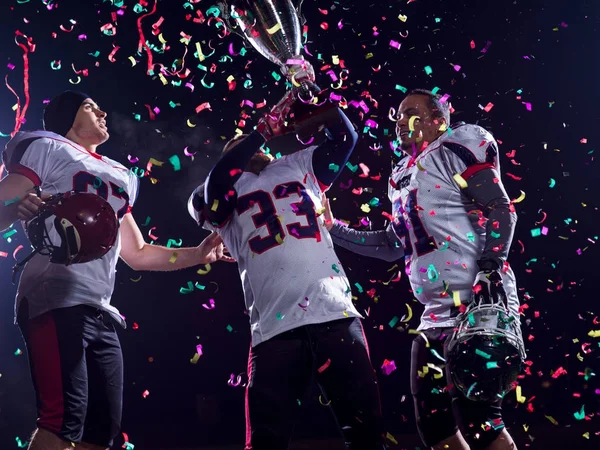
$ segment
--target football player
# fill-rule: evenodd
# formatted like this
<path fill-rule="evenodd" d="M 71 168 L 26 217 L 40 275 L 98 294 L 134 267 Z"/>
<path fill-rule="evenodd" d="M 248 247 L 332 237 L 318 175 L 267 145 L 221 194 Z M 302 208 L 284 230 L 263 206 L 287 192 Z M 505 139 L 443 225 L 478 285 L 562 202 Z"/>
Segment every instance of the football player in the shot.
<path fill-rule="evenodd" d="M 189 200 L 190 212 L 199 224 L 218 231 L 231 254 L 238 262 L 251 329 L 251 346 L 248 365 L 249 380 L 246 393 L 246 450 L 282 450 L 288 448 L 295 416 L 313 382 L 317 382 L 322 390 L 321 403 L 331 405 L 348 449 L 383 449 L 383 428 L 378 388 L 359 314 L 353 304 L 349 282 L 334 251 L 330 236 L 317 216 L 322 208 L 320 197 L 332 184 L 346 163 L 356 143 L 357 133 L 340 109 L 338 118 L 327 125 L 327 140 L 322 144 L 274 160 L 259 149 L 269 140 L 286 132 L 284 119 L 293 100 L 289 93 L 258 125 L 256 131 L 226 143 L 225 153 L 209 174 L 206 185 L 196 189 Z"/>
<path fill-rule="evenodd" d="M 425 306 L 418 329 L 419 334 L 413 341 L 411 359 L 411 387 L 419 433 L 426 447 L 436 449 L 512 449 L 516 448 L 502 421 L 500 399 L 492 404 L 470 401 L 453 387 L 444 370 L 445 344 L 454 327 L 461 304 L 470 302 L 473 285 L 493 274 L 502 279 L 511 314 L 519 321 L 519 304 L 514 274 L 506 262 L 517 219 L 515 211 L 501 181 L 497 143 L 491 134 L 480 126 L 460 123 L 450 126 L 449 105 L 430 91 L 418 89 L 409 93 L 399 106 L 396 134 L 401 148 L 405 155 L 394 169 L 390 178 L 388 191 L 394 218 L 385 231 L 357 231 L 334 223 L 326 198 L 325 222 L 335 243 L 356 253 L 393 262 L 403 256 L 413 295 Z"/>
<path fill-rule="evenodd" d="M 115 270 L 119 255 L 133 270 L 169 271 L 231 258 L 224 254 L 222 241 L 215 232 L 198 247 L 176 249 L 174 258 L 174 249 L 146 244 L 131 212 L 138 193 L 138 178 L 123 165 L 98 153 L 96 148 L 109 138 L 106 122 L 107 115 L 87 94 L 67 90 L 52 100 L 44 111 L 44 131 L 18 133 L 7 145 L 2 157 L 9 174 L 0 183 L 0 229 L 4 229 L 18 220 L 29 221 L 45 203 L 34 191 L 41 191 L 45 196 L 72 191 L 94 193 L 108 201 L 116 213 L 120 224 L 120 233 L 114 246 L 103 258 L 80 264 L 64 265 L 51 263 L 49 257 L 38 253 L 26 265 L 20 279 L 15 307 L 16 319 L 26 343 L 38 406 L 37 428 L 28 447 L 32 450 L 68 450 L 75 444 L 82 449 L 108 449 L 119 430 L 121 418 L 123 381 L 122 353 L 113 321 L 125 327 L 124 319 L 110 302 L 115 282 Z M 48 221 L 50 237 L 59 240 L 52 221 Z"/>

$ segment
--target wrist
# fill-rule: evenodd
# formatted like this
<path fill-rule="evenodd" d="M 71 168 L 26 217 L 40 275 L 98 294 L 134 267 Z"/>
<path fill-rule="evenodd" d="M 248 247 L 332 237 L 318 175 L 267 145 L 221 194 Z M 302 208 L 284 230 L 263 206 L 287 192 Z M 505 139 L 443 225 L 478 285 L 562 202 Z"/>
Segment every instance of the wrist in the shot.
<path fill-rule="evenodd" d="M 477 263 L 480 271 L 484 271 L 487 272 L 492 271 L 496 271 L 500 269 L 502 265 L 501 262 L 495 259 L 487 258 L 483 258 L 477 261 Z"/>

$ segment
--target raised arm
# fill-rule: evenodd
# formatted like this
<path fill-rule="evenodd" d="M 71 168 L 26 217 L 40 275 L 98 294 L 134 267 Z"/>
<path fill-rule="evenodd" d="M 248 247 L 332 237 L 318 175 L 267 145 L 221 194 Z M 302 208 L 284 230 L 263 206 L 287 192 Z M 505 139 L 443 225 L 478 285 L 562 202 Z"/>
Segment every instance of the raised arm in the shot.
<path fill-rule="evenodd" d="M 204 200 L 205 198 L 204 211 L 205 217 L 214 225 L 220 226 L 226 223 L 235 209 L 237 197 L 234 189 L 234 185 L 241 176 L 253 155 L 257 152 L 264 143 L 266 138 L 257 131 L 255 131 L 243 139 L 229 151 L 223 155 L 210 172 L 207 178 L 205 185 Z"/>
<path fill-rule="evenodd" d="M 353 126 L 341 109 L 338 108 L 339 120 L 328 124 L 326 131 L 327 141 L 318 147 L 313 153 L 313 161 L 312 161 L 314 173 L 323 191 L 327 190 L 333 183 L 339 175 L 346 164 L 358 140 L 358 135 Z"/>
<path fill-rule="evenodd" d="M 267 115 L 260 119 L 256 131 L 251 133 L 225 153 L 209 173 L 205 184 L 204 201 L 204 215 L 213 225 L 220 226 L 228 221 L 236 206 L 237 196 L 233 186 L 241 176 L 253 156 L 265 142 L 293 130 L 285 125 L 285 119 L 294 100 L 294 91 L 289 91 L 284 96 L 271 110 Z"/>

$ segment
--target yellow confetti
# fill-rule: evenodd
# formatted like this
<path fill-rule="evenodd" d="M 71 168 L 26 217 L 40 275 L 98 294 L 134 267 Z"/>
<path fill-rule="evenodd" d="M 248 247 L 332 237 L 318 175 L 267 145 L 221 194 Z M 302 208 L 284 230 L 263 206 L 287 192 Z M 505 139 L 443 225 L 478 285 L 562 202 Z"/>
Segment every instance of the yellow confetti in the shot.
<path fill-rule="evenodd" d="M 589 432 L 585 432 L 582 436 L 587 439 L 589 439 Z"/>
<path fill-rule="evenodd" d="M 217 210 L 219 203 L 219 202 L 216 198 L 213 202 L 213 204 L 211 208 L 211 211 L 215 212 Z"/>
<path fill-rule="evenodd" d="M 340 59 L 339 61 L 339 56 L 337 55 L 333 55 L 332 57 L 332 61 L 334 65 L 339 65 Z"/>
<path fill-rule="evenodd" d="M 413 315 L 413 313 L 411 308 L 407 303 L 406 305 L 408 312 L 407 318 L 404 320 L 401 321 L 404 322 L 406 322 L 405 323 L 410 321 Z"/>
<path fill-rule="evenodd" d="M 162 44 L 166 44 L 167 42 L 165 38 L 163 37 L 163 33 L 160 33 L 159 37 L 158 35 L 159 40 Z"/>
<path fill-rule="evenodd" d="M 525 198 L 526 196 L 525 192 L 521 191 L 521 195 L 516 199 L 511 202 L 514 203 L 518 203 L 522 202 Z"/>
<path fill-rule="evenodd" d="M 343 313 L 345 317 L 349 317 L 348 313 L 346 312 L 348 311 L 343 311 Z"/>
<path fill-rule="evenodd" d="M 407 20 L 407 16 L 405 15 L 400 14 L 398 17 L 399 20 L 403 22 L 406 22 Z"/>
<path fill-rule="evenodd" d="M 210 264 L 206 264 L 204 267 L 204 269 L 199 269 L 197 270 L 197 274 L 201 275 L 205 275 L 209 273 L 211 270 L 211 266 Z"/>
<path fill-rule="evenodd" d="M 453 177 L 457 184 L 463 189 L 467 188 L 468 186 L 467 182 L 466 181 L 461 175 L 457 173 Z"/>
<path fill-rule="evenodd" d="M 133 56 L 129 56 L 129 60 L 131 61 L 132 65 L 133 68 L 137 63 L 137 62 Z"/>
<path fill-rule="evenodd" d="M 200 62 L 204 61 L 206 58 L 206 57 L 202 52 L 201 46 L 200 42 L 196 42 L 196 52 Z"/>
<path fill-rule="evenodd" d="M 416 120 L 420 120 L 420 117 L 418 116 L 411 116 L 409 120 L 409 129 L 411 132 L 415 132 L 414 123 Z"/>
<path fill-rule="evenodd" d="M 267 29 L 267 32 L 272 35 L 276 33 L 277 31 L 281 30 L 281 25 L 282 24 L 278 23 L 276 25 L 271 28 Z"/>
<path fill-rule="evenodd" d="M 422 371 L 418 370 L 417 373 L 419 378 L 424 378 L 429 372 L 429 367 L 427 366 L 423 366 L 422 369 L 423 369 Z"/>
<path fill-rule="evenodd" d="M 80 83 L 82 79 L 81 78 L 80 76 L 77 76 L 76 82 L 75 82 L 70 79 L 68 80 L 70 84 L 76 85 Z"/>
<path fill-rule="evenodd" d="M 439 130 L 439 131 L 444 132 L 448 129 L 448 125 L 444 122 L 440 125 Z"/>
<path fill-rule="evenodd" d="M 600 337 L 600 330 L 590 330 L 592 331 L 588 332 L 588 336 L 593 337 L 595 338 Z"/>
<path fill-rule="evenodd" d="M 17 104 L 13 105 L 12 110 L 15 111 L 16 111 L 19 106 L 18 102 Z"/>
<path fill-rule="evenodd" d="M 454 307 L 460 307 L 461 303 L 460 297 L 460 293 L 458 291 L 454 291 L 453 294 Z"/>
<path fill-rule="evenodd" d="M 193 128 L 197 126 L 196 124 L 192 124 L 190 120 L 191 119 L 187 119 L 187 123 L 188 127 Z"/>
<path fill-rule="evenodd" d="M 331 401 L 328 401 L 328 403 L 323 403 L 322 399 L 322 395 L 319 395 L 319 401 L 322 406 L 329 406 L 331 403 Z"/>
<path fill-rule="evenodd" d="M 231 75 L 227 78 L 227 82 L 230 83 L 234 80 L 235 80 L 235 77 L 232 75 Z"/>
<path fill-rule="evenodd" d="M 429 348 L 430 346 L 427 336 L 421 331 L 417 330 L 409 329 L 408 332 L 408 334 L 419 334 L 426 342 L 426 348 Z"/>
<path fill-rule="evenodd" d="M 420 160 L 418 160 L 416 166 L 417 164 L 417 168 L 421 171 L 425 172 L 426 170 L 421 164 Z"/>
<path fill-rule="evenodd" d="M 162 167 L 164 163 L 165 162 L 159 161 L 151 157 L 149 160 L 149 164 L 155 165 L 159 167 Z"/>
<path fill-rule="evenodd" d="M 516 398 L 518 402 L 519 403 L 523 403 L 526 401 L 526 397 L 522 396 L 522 390 L 520 385 L 517 385 L 516 390 Z"/>
<path fill-rule="evenodd" d="M 369 213 L 371 210 L 370 206 L 368 204 L 364 204 L 362 205 L 361 206 L 361 211 L 366 212 L 364 213 Z"/>
<path fill-rule="evenodd" d="M 545 416 L 552 424 L 557 425 L 558 425 L 558 422 L 551 416 L 545 415 Z"/>
<path fill-rule="evenodd" d="M 280 233 L 279 233 L 275 236 L 277 243 L 281 245 L 283 243 L 283 239 L 281 237 Z"/>
<path fill-rule="evenodd" d="M 396 445 L 398 445 L 398 441 L 394 438 L 395 437 L 388 432 L 387 431 L 386 438 L 387 439 Z"/>
<path fill-rule="evenodd" d="M 200 358 L 200 354 L 196 353 L 190 361 L 192 364 L 196 364 Z"/>
<path fill-rule="evenodd" d="M 584 359 L 579 352 L 578 352 L 576 356 L 579 361 L 583 362 Z"/>
<path fill-rule="evenodd" d="M 529 428 L 530 427 L 526 424 L 523 424 L 524 431 L 527 432 L 528 432 Z"/>
<path fill-rule="evenodd" d="M 173 252 L 171 258 L 169 260 L 170 263 L 175 263 L 176 260 L 178 256 L 177 252 Z"/>
<path fill-rule="evenodd" d="M 441 379 L 444 375 L 442 369 L 435 365 L 431 363 L 427 363 L 427 366 L 436 372 L 433 376 L 434 376 L 434 379 Z"/>
<path fill-rule="evenodd" d="M 164 84 L 162 85 L 167 85 L 168 83 L 167 79 L 166 79 L 162 73 L 159 73 L 159 77 L 161 81 Z"/>

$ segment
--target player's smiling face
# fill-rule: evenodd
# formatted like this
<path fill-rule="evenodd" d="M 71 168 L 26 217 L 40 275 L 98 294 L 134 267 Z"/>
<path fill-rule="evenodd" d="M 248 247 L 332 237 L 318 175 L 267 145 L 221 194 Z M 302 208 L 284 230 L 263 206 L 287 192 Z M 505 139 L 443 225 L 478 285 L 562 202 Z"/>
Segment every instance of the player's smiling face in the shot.
<path fill-rule="evenodd" d="M 428 105 L 429 101 L 428 97 L 424 95 L 408 95 L 402 102 L 399 107 L 396 129 L 397 137 L 404 152 L 409 155 L 416 155 L 441 134 L 440 129 L 445 120 L 435 115 Z"/>
<path fill-rule="evenodd" d="M 70 132 L 74 141 L 85 147 L 92 145 L 97 146 L 107 141 L 109 137 L 106 121 L 107 114 L 99 108 L 93 100 L 88 98 L 83 102 L 78 111 L 74 122 Z"/>

